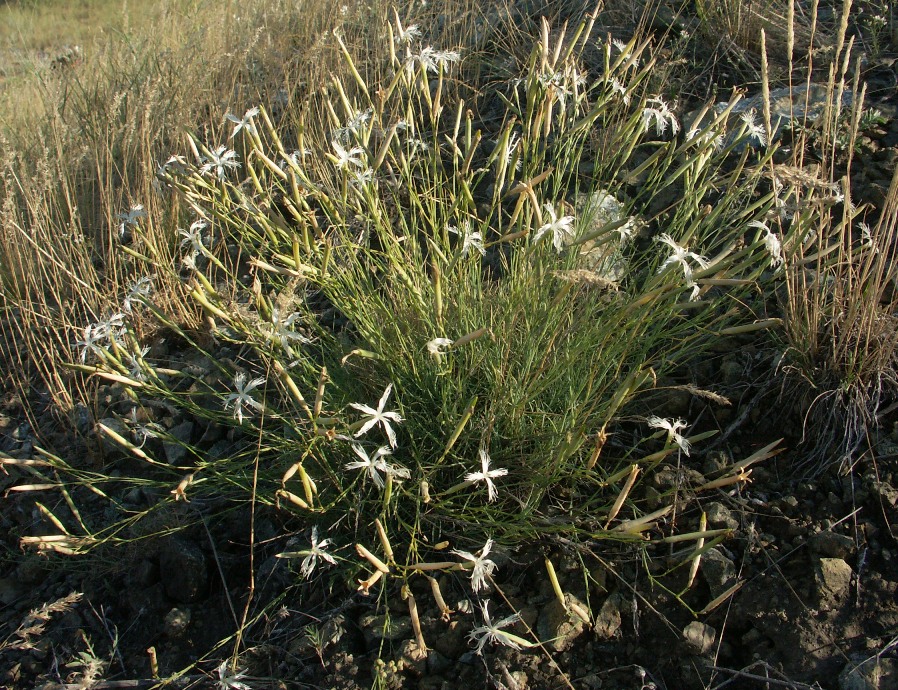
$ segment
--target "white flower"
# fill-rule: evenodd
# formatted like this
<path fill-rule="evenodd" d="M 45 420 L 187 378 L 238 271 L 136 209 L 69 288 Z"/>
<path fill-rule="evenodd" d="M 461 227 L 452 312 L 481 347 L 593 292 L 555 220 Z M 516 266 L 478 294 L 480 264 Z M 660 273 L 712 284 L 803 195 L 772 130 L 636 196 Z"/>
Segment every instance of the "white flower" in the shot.
<path fill-rule="evenodd" d="M 232 393 L 227 396 L 224 405 L 226 411 L 232 404 L 234 407 L 234 417 L 242 424 L 244 413 L 244 406 L 248 406 L 257 410 L 263 410 L 263 405 L 250 396 L 250 392 L 267 381 L 263 378 L 259 378 L 253 379 L 247 383 L 245 373 L 241 372 L 234 377 L 234 385 L 236 389 L 236 393 Z"/>
<path fill-rule="evenodd" d="M 860 222 L 859 227 L 861 231 L 861 242 L 863 247 L 870 249 L 875 253 L 879 253 L 879 249 L 876 245 L 872 236 L 872 229 L 866 222 Z"/>
<path fill-rule="evenodd" d="M 756 139 L 761 147 L 767 146 L 767 137 L 764 127 L 756 122 L 756 112 L 754 108 L 740 113 L 740 117 L 745 125 L 749 139 Z"/>
<path fill-rule="evenodd" d="M 240 162 L 236 160 L 238 154 L 233 150 L 229 150 L 225 146 L 221 146 L 204 158 L 204 163 L 200 170 L 201 174 L 205 174 L 209 172 L 214 171 L 219 180 L 224 180 L 228 170 L 236 169 L 241 167 Z"/>
<path fill-rule="evenodd" d="M 629 105 L 631 98 L 627 89 L 615 76 L 610 80 L 611 92 L 614 94 L 619 94 L 624 104 Z"/>
<path fill-rule="evenodd" d="M 121 344 L 120 340 L 124 335 L 126 331 L 125 322 L 125 314 L 120 312 L 110 316 L 105 320 L 94 325 L 98 333 L 102 333 L 107 339 L 108 343 L 111 345 L 114 343 Z"/>
<path fill-rule="evenodd" d="M 180 246 L 190 245 L 195 253 L 205 253 L 204 241 L 208 241 L 208 235 L 203 236 L 203 231 L 208 227 L 208 223 L 204 220 L 200 219 L 193 222 L 188 230 L 179 229 L 178 231 L 182 238 Z"/>
<path fill-rule="evenodd" d="M 83 348 L 79 358 L 83 365 L 86 363 L 87 356 L 89 352 L 101 359 L 105 351 L 99 344 L 106 338 L 106 333 L 99 328 L 97 324 L 91 324 L 83 329 L 83 340 L 77 341 L 73 346 Z"/>
<path fill-rule="evenodd" d="M 765 246 L 771 257 L 771 263 L 775 268 L 783 263 L 782 249 L 780 239 L 770 229 L 767 224 L 761 221 L 750 221 L 747 226 L 757 228 L 765 232 L 763 239 Z"/>
<path fill-rule="evenodd" d="M 694 285 L 692 281 L 693 270 L 689 263 L 690 259 L 694 261 L 703 269 L 708 267 L 709 264 L 706 258 L 688 250 L 688 248 L 679 245 L 670 235 L 664 233 L 657 237 L 657 240 L 668 246 L 672 252 L 660 267 L 659 274 L 670 265 L 675 263 L 680 265 L 690 286 Z"/>
<path fill-rule="evenodd" d="M 396 435 L 389 421 L 400 423 L 404 420 L 397 412 L 393 411 L 384 412 L 385 407 L 393 386 L 392 383 L 388 385 L 379 401 L 377 409 L 372 408 L 366 405 L 357 403 L 350 403 L 350 406 L 370 416 L 355 434 L 355 437 L 359 437 L 365 434 L 373 427 L 378 424 L 382 425 L 387 436 L 391 447 L 395 449 L 397 446 Z"/>
<path fill-rule="evenodd" d="M 438 337 L 428 342 L 426 346 L 429 353 L 437 357 L 446 353 L 453 343 L 452 339 L 442 338 Z"/>
<path fill-rule="evenodd" d="M 131 313 L 134 301 L 145 304 L 148 303 L 154 289 L 153 280 L 154 276 L 144 276 L 137 280 L 130 288 L 123 302 L 123 307 L 126 312 Z"/>
<path fill-rule="evenodd" d="M 182 174 L 186 171 L 187 165 L 186 159 L 180 155 L 173 155 L 163 163 L 158 166 L 157 174 L 162 177 L 164 177 L 169 174 Z"/>
<path fill-rule="evenodd" d="M 369 167 L 362 170 L 354 171 L 351 176 L 350 183 L 356 187 L 361 188 L 366 186 L 372 182 L 374 178 L 374 171 Z"/>
<path fill-rule="evenodd" d="M 224 660 L 217 669 L 219 677 L 218 686 L 219 690 L 251 690 L 250 686 L 244 683 L 239 680 L 246 676 L 246 671 L 238 671 L 232 674 L 230 671 L 230 665 L 229 660 Z"/>
<path fill-rule="evenodd" d="M 369 456 L 366 450 L 358 444 L 352 443 L 351 448 L 362 460 L 348 463 L 343 467 L 347 470 L 363 469 L 366 470 L 369 476 L 379 488 L 384 488 L 384 480 L 380 475 L 380 471 L 386 473 L 388 468 L 386 462 L 381 458 L 392 455 L 392 451 L 386 446 L 382 446 Z"/>
<path fill-rule="evenodd" d="M 522 649 L 521 640 L 515 636 L 505 632 L 501 629 L 521 621 L 518 613 L 493 623 L 488 612 L 488 601 L 484 601 L 481 605 L 484 625 L 476 627 L 469 633 L 468 639 L 477 645 L 476 653 L 481 654 L 487 643 L 500 644 L 518 650 Z"/>
<path fill-rule="evenodd" d="M 505 468 L 501 468 L 493 470 L 488 469 L 491 460 L 488 454 L 484 449 L 480 449 L 479 454 L 481 462 L 482 468 L 480 472 L 469 473 L 465 475 L 464 481 L 474 483 L 481 481 L 485 481 L 488 489 L 488 501 L 492 502 L 496 500 L 498 496 L 498 492 L 492 480 L 507 475 L 509 471 Z"/>
<path fill-rule="evenodd" d="M 459 61 L 460 57 L 459 53 L 454 51 L 438 51 L 429 46 L 421 49 L 420 54 L 410 56 L 406 63 L 409 69 L 416 61 L 427 71 L 435 73 L 447 68 L 449 64 Z"/>
<path fill-rule="evenodd" d="M 686 428 L 687 424 L 684 420 L 680 419 L 674 420 L 663 419 L 653 415 L 646 420 L 650 427 L 667 431 L 667 442 L 673 441 L 684 452 L 686 456 L 690 456 L 690 451 L 691 445 L 688 440 L 681 435 L 679 431 Z"/>
<path fill-rule="evenodd" d="M 553 241 L 556 251 L 562 252 L 566 238 L 573 238 L 572 224 L 573 226 L 574 216 L 568 216 L 558 217 L 553 206 L 547 203 L 544 207 L 551 220 L 540 227 L 534 235 L 534 242 L 538 242 L 545 234 L 551 231 L 553 237 Z"/>
<path fill-rule="evenodd" d="M 642 122 L 644 131 L 648 131 L 654 121 L 655 131 L 659 136 L 664 134 L 669 125 L 673 134 L 676 135 L 679 131 L 680 125 L 676 117 L 667 104 L 659 97 L 651 97 L 646 100 L 646 105 L 643 109 L 642 114 Z"/>
<path fill-rule="evenodd" d="M 486 558 L 488 555 L 493 545 L 493 540 L 489 538 L 481 550 L 479 557 L 469 552 L 458 550 L 453 550 L 452 553 L 474 563 L 471 574 L 472 588 L 474 592 L 479 592 L 487 586 L 486 577 L 492 575 L 496 567 L 496 563 Z"/>
<path fill-rule="evenodd" d="M 333 135 L 337 140 L 342 142 L 347 141 L 353 136 L 359 134 L 362 129 L 370 120 L 373 112 L 373 108 L 368 108 L 366 111 L 352 113 L 344 126 L 334 130 Z"/>
<path fill-rule="evenodd" d="M 129 365 L 129 375 L 133 380 L 141 381 L 146 378 L 144 371 L 145 363 L 143 360 L 144 356 L 150 351 L 150 347 L 146 346 L 142 348 L 138 354 L 130 353 L 126 354 Z"/>
<path fill-rule="evenodd" d="M 149 438 L 158 438 L 166 430 L 159 423 L 149 422 L 143 424 L 138 421 L 138 407 L 132 407 L 129 417 L 131 424 L 131 431 L 135 438 L 139 443 L 141 449 Z"/>
<path fill-rule="evenodd" d="M 421 31 L 418 25 L 411 25 L 404 29 L 401 24 L 397 14 L 396 19 L 396 31 L 394 35 L 394 42 L 396 46 L 404 46 L 409 45 L 412 41 L 421 37 Z"/>
<path fill-rule="evenodd" d="M 473 249 L 477 251 L 484 256 L 486 252 L 483 241 L 483 235 L 479 232 L 472 232 L 469 222 L 465 222 L 461 233 L 455 226 L 446 226 L 449 232 L 457 235 L 461 234 L 463 239 L 462 243 L 461 256 L 466 256 Z"/>
<path fill-rule="evenodd" d="M 243 118 L 238 118 L 230 113 L 226 114 L 225 118 L 236 125 L 229 138 L 233 138 L 241 129 L 245 129 L 248 133 L 255 133 L 255 128 L 253 124 L 252 119 L 258 115 L 260 111 L 258 107 L 254 107 L 246 111 Z"/>
<path fill-rule="evenodd" d="M 359 146 L 355 146 L 348 150 L 343 147 L 337 140 L 331 142 L 337 156 L 331 157 L 338 169 L 344 169 L 351 165 L 360 168 L 364 167 L 364 163 L 360 157 L 365 151 Z"/>
<path fill-rule="evenodd" d="M 138 204 L 134 206 L 126 213 L 117 215 L 118 219 L 122 221 L 119 225 L 119 236 L 123 238 L 128 227 L 137 227 L 139 219 L 147 217 L 147 213 L 143 205 Z"/>
<path fill-rule="evenodd" d="M 294 558 L 302 556 L 304 557 L 300 567 L 300 571 L 304 579 L 309 579 L 317 564 L 319 558 L 335 566 L 337 561 L 328 553 L 324 549 L 332 544 L 328 538 L 318 542 L 318 527 L 313 525 L 311 537 L 311 549 L 294 552 L 286 552 L 277 554 L 277 558 Z"/>
<path fill-rule="evenodd" d="M 275 336 L 279 339 L 284 350 L 290 351 L 290 341 L 295 341 L 301 344 L 309 344 L 311 341 L 293 328 L 294 323 L 301 315 L 295 312 L 290 314 L 285 320 L 281 320 L 278 308 L 273 308 L 271 314 L 271 321 Z"/>

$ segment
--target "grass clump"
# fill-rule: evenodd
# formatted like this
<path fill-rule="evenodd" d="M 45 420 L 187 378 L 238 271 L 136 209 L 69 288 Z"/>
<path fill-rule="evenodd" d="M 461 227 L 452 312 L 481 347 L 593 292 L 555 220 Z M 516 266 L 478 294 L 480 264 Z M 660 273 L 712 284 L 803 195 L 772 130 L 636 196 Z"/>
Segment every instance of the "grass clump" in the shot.
<path fill-rule="evenodd" d="M 646 395 L 660 379 L 719 350 L 722 340 L 782 325 L 791 370 L 810 372 L 828 356 L 840 386 L 860 391 L 853 362 L 871 363 L 874 338 L 850 340 L 882 323 L 879 312 L 845 309 L 858 289 L 872 301 L 882 298 L 886 250 L 854 253 L 850 203 L 842 220 L 833 220 L 833 175 L 809 188 L 776 158 L 777 148 L 753 111 L 732 115 L 739 98 L 682 122 L 653 87 L 653 44 L 639 35 L 625 42 L 599 38 L 594 13 L 569 28 L 543 21 L 526 58 L 511 57 L 487 92 L 477 78 L 492 67 L 454 44 L 434 49 L 400 12 L 372 8 L 364 30 L 351 22 L 321 42 L 340 62 L 298 98 L 235 98 L 163 154 L 142 125 L 111 142 L 96 170 L 119 173 L 129 193 L 104 179 L 87 190 L 102 196 L 98 235 L 79 224 L 71 231 L 94 245 L 13 250 L 25 227 L 57 228 L 82 216 L 62 201 L 86 189 L 64 176 L 59 187 L 31 188 L 12 162 L 6 168 L 7 253 L 21 262 L 4 266 L 7 303 L 35 307 L 20 314 L 22 333 L 38 318 L 51 324 L 53 351 L 44 375 L 63 391 L 70 371 L 117 401 L 97 416 L 95 431 L 107 443 L 108 465 L 90 469 L 47 451 L 22 469 L 37 477 L 25 490 L 59 489 L 67 507 L 42 510 L 59 533 L 27 539 L 35 547 L 70 554 L 133 543 L 235 510 L 254 518 L 260 510 L 303 537 L 280 551 L 304 580 L 339 565 L 332 583 L 384 598 L 397 589 L 407 601 L 418 649 L 426 650 L 410 583 L 425 580 L 442 615 L 451 615 L 434 574 L 464 570 L 475 598 L 485 598 L 498 567 L 494 553 L 538 542 L 575 544 L 607 539 L 643 544 L 660 519 L 680 504 L 674 490 L 650 498 L 643 482 L 667 459 L 687 455 L 706 438 Z M 532 647 L 537 640 L 508 631 L 515 617 L 493 621 L 486 601 L 472 643 Z M 700 492 L 742 483 L 769 446 L 696 488 Z M 76 500 L 88 491 L 109 503 L 108 520 L 99 528 L 82 519 Z M 683 537 L 700 545 L 682 561 L 692 563 L 726 531 L 702 530 Z M 181 418 L 201 423 L 210 441 L 185 438 L 174 430 Z M 870 238 L 891 238 L 895 214 L 891 205 Z M 159 329 L 176 345 L 174 357 L 148 336 Z M 828 351 L 828 332 L 845 333 L 840 352 Z M 873 364 L 874 371 L 892 371 L 892 349 Z M 373 55 L 358 49 L 350 36 L 384 47 Z M 120 498 L 136 489 L 149 498 L 140 507 Z M 546 567 L 560 601 L 567 602 L 548 559 Z M 832 291 L 829 273 L 852 279 Z M 166 161 L 150 174 L 142 166 L 149 159 Z M 720 396 L 692 387 L 694 394 L 719 402 Z M 79 306 L 58 317 L 67 299 Z"/>
<path fill-rule="evenodd" d="M 505 110 L 493 127 L 476 121 L 467 101 L 475 92 L 463 82 L 464 56 L 426 46 L 396 17 L 381 26 L 390 52 L 385 66 L 362 73 L 338 35 L 350 78 L 336 78 L 278 128 L 263 105 L 233 116 L 225 143 L 190 138 L 190 150 L 170 157 L 157 178 L 191 224 L 174 246 L 140 217 L 122 250 L 152 271 L 184 282 L 190 301 L 207 315 L 208 332 L 202 339 L 141 290 L 129 294 L 131 311 L 153 315 L 201 358 L 199 366 L 173 369 L 155 361 L 124 313 L 80 329 L 74 369 L 120 385 L 133 401 L 133 418 L 98 428 L 145 466 L 140 480 L 169 486 L 169 502 L 266 505 L 318 526 L 299 570 L 306 575 L 329 558 L 325 546 L 355 544 L 347 556 L 363 590 L 437 569 L 471 567 L 475 592 L 492 571 L 487 558 L 493 538 L 508 548 L 559 533 L 571 538 L 639 540 L 656 518 L 629 497 L 637 476 L 673 453 L 690 451 L 684 421 L 630 417 L 644 442 L 609 454 L 606 443 L 635 399 L 678 365 L 709 352 L 721 337 L 743 330 L 779 249 L 777 239 L 754 228 L 774 207 L 776 195 L 763 189 L 765 154 L 736 150 L 752 132 L 741 120 L 726 146 L 727 111 L 682 139 L 670 138 L 681 126 L 663 100 L 644 91 L 652 65 L 646 41 L 598 42 L 591 36 L 593 16 L 569 32 L 552 32 L 547 22 L 522 72 L 497 95 Z M 150 435 L 175 438 L 146 424 L 158 402 L 233 430 L 226 452 L 215 455 L 191 446 L 181 464 L 167 465 L 141 444 Z M 654 212 L 655 197 L 667 188 L 690 190 L 681 203 Z M 97 477 L 55 460 L 71 481 L 97 483 Z M 125 540 L 121 525 L 90 535 L 97 543 Z M 448 562 L 433 547 L 448 538 L 463 560 Z M 143 515 L 126 518 L 133 530 Z"/>

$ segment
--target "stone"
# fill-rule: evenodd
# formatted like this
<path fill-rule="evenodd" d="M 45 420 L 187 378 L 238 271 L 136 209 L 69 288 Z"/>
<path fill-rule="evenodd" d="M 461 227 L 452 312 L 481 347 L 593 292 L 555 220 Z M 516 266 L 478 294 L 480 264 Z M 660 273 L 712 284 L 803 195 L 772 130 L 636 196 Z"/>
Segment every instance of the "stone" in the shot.
<path fill-rule="evenodd" d="M 736 568 L 734 562 L 726 556 L 717 548 L 712 548 L 702 556 L 700 567 L 702 575 L 711 590 L 714 597 L 719 596 L 732 584 L 736 576 Z"/>
<path fill-rule="evenodd" d="M 189 609 L 173 608 L 164 616 L 164 628 L 165 632 L 169 637 L 174 638 L 182 636 L 186 631 L 191 619 L 191 613 Z"/>
<path fill-rule="evenodd" d="M 564 651 L 570 647 L 575 639 L 581 635 L 587 626 L 587 622 L 577 611 L 588 611 L 586 606 L 571 594 L 565 594 L 565 600 L 566 606 L 563 606 L 557 597 L 553 598 L 542 608 L 537 624 L 541 639 L 552 649 L 559 652 Z"/>
<path fill-rule="evenodd" d="M 811 550 L 817 555 L 830 558 L 846 559 L 854 550 L 855 546 L 854 540 L 848 536 L 836 533 L 829 530 L 825 530 L 813 535 L 810 541 Z"/>
<path fill-rule="evenodd" d="M 362 629 L 369 648 L 373 648 L 383 641 L 395 641 L 409 638 L 412 634 L 411 618 L 407 616 L 387 616 L 383 614 L 377 615 L 369 614 L 359 619 L 359 625 Z"/>
<path fill-rule="evenodd" d="M 851 567 L 844 560 L 837 558 L 819 558 L 814 565 L 815 582 L 821 608 L 827 610 L 834 604 L 848 594 L 853 573 Z"/>
<path fill-rule="evenodd" d="M 683 635 L 685 642 L 686 649 L 692 654 L 704 654 L 711 650 L 716 640 L 716 629 L 709 625 L 696 621 L 692 621 L 683 630 Z"/>
<path fill-rule="evenodd" d="M 871 658 L 861 658 L 848 663 L 840 674 L 838 680 L 839 690 L 885 690 L 898 687 L 898 660 L 880 657 L 875 655 Z"/>
<path fill-rule="evenodd" d="M 172 427 L 168 433 L 176 442 L 163 442 L 163 449 L 165 453 L 167 462 L 172 465 L 176 465 L 181 464 L 187 454 L 187 445 L 191 442 L 194 426 L 193 422 L 185 421 Z"/>
<path fill-rule="evenodd" d="M 198 601 L 205 597 L 208 589 L 208 568 L 205 555 L 193 542 L 175 538 L 168 541 L 161 550 L 159 564 L 159 576 L 166 595 L 173 600 L 182 603 L 190 603 Z"/>
<path fill-rule="evenodd" d="M 705 512 L 706 512 L 708 525 L 713 528 L 725 528 L 735 530 L 739 527 L 739 522 L 733 515 L 731 510 L 719 502 L 713 502 L 707 505 Z"/>
<path fill-rule="evenodd" d="M 601 639 L 610 639 L 620 628 L 622 624 L 622 611 L 626 605 L 623 596 L 619 593 L 614 593 L 607 598 L 600 609 L 595 618 L 594 626 L 594 630 L 597 636 Z"/>

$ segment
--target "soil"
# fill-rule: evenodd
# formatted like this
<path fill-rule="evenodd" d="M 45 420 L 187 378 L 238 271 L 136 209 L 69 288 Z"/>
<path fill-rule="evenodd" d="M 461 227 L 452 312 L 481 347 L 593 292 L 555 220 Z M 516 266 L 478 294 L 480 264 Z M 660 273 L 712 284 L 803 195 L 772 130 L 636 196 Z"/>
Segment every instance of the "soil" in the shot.
<path fill-rule="evenodd" d="M 164 520 L 172 527 L 184 521 L 202 525 L 141 543 L 127 553 L 103 552 L 90 560 L 38 555 L 22 548 L 21 537 L 52 532 L 33 493 L 9 491 L 24 480 L 14 472 L 0 475 L 0 525 L 4 548 L 0 576 L 0 687 L 148 687 L 177 672 L 176 687 L 214 687 L 220 680 L 219 666 L 234 647 L 233 633 L 245 621 L 240 667 L 248 672 L 229 686 L 353 689 L 371 687 L 446 690 L 458 688 L 558 689 L 812 688 L 850 690 L 898 688 L 898 411 L 885 413 L 853 455 L 807 465 L 803 410 L 776 388 L 758 388 L 753 370 L 770 364 L 773 353 L 756 353 L 737 343 L 696 375 L 725 383 L 735 409 L 723 412 L 698 399 L 667 399 L 665 412 L 695 418 L 703 408 L 710 429 L 745 420 L 718 444 L 679 459 L 656 473 L 656 488 L 679 487 L 685 500 L 652 537 L 698 530 L 702 511 L 710 528 L 727 528 L 731 535 L 703 554 L 694 584 L 688 586 L 690 563 L 677 544 L 655 544 L 645 552 L 626 543 L 574 543 L 551 537 L 518 551 L 493 553 L 498 568 L 490 585 L 493 621 L 517 610 L 523 620 L 508 630 L 528 638 L 528 627 L 544 644 L 523 650 L 488 644 L 478 656 L 467 636 L 483 619 L 463 572 L 440 575 L 441 592 L 453 613 L 445 621 L 424 577 L 412 586 L 428 654 L 415 645 L 408 602 L 395 593 L 386 603 L 365 596 L 326 571 L 300 587 L 296 565 L 274 555 L 289 549 L 294 534 L 275 512 L 259 508 L 254 516 L 254 541 L 250 549 L 248 507 L 176 503 Z M 870 106 L 881 110 L 884 120 L 863 133 L 856 156 L 853 198 L 881 205 L 898 161 L 898 95 L 894 64 L 878 58 L 867 70 Z M 31 458 L 36 442 L 68 457 L 96 458 L 97 446 L 47 407 L 38 421 L 39 435 L 26 424 L 21 401 L 8 393 L 0 415 L 0 451 L 13 458 Z M 695 493 L 714 471 L 782 437 L 785 452 L 754 466 L 750 484 Z M 545 558 L 553 562 L 566 601 L 563 607 L 546 574 Z M 738 69 L 721 59 L 721 75 L 701 71 L 701 78 L 720 84 Z M 106 661 L 93 686 L 82 682 L 94 657 Z M 696 372 L 684 372 L 684 383 L 695 381 Z"/>

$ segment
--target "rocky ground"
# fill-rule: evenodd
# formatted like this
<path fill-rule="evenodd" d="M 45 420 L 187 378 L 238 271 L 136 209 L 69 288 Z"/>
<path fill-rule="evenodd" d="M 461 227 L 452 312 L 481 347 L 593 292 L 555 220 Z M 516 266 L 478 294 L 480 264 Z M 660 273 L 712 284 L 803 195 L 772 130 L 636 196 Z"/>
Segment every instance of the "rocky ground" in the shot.
<path fill-rule="evenodd" d="M 706 513 L 709 528 L 731 529 L 730 536 L 703 555 L 694 585 L 688 587 L 689 569 L 675 543 L 651 547 L 645 555 L 627 543 L 574 543 L 550 536 L 525 550 L 494 554 L 498 566 L 491 596 L 494 621 L 518 610 L 522 619 L 512 630 L 544 641 L 543 646 L 522 650 L 490 645 L 478 656 L 467 636 L 482 619 L 463 572 L 440 575 L 441 591 L 453 613 L 444 620 L 424 577 L 412 588 L 429 652 L 423 656 L 416 647 L 407 600 L 371 601 L 325 573 L 299 588 L 295 565 L 274 555 L 289 549 L 291 536 L 278 514 L 261 508 L 255 516 L 254 579 L 250 602 L 248 508 L 177 503 L 160 520 L 166 528 L 189 522 L 198 526 L 143 542 L 124 553 L 104 552 L 92 560 L 41 556 L 21 550 L 20 538 L 47 530 L 36 493 L 9 492 L 24 479 L 12 469 L 0 475 L 0 528 L 4 549 L 0 572 L 0 687 L 90 687 L 151 687 L 154 679 L 185 670 L 176 686 L 211 687 L 220 680 L 219 665 L 234 645 L 226 640 L 246 618 L 241 665 L 249 672 L 230 687 L 393 688 L 448 690 L 462 687 L 532 689 L 820 688 L 826 690 L 887 690 L 898 685 L 898 413 L 889 411 L 848 462 L 835 458 L 795 472 L 806 444 L 801 411 L 778 388 L 756 389 L 757 369 L 772 366 L 773 355 L 736 345 L 693 375 L 722 385 L 735 406 L 726 410 L 688 397 L 666 400 L 664 413 L 696 418 L 701 405 L 708 428 L 726 429 L 734 420 L 744 420 L 730 435 L 655 474 L 645 492 L 679 488 L 683 506 L 662 528 L 685 532 L 699 529 L 699 514 Z M 864 131 L 854 169 L 854 198 L 882 204 L 898 160 L 898 127 L 895 65 L 886 61 L 869 65 L 869 105 L 880 109 L 883 119 Z M 747 486 L 694 493 L 716 470 L 780 438 L 786 451 L 757 465 Z M 8 393 L 0 411 L 0 451 L 12 458 L 31 458 L 37 437 L 24 421 L 21 401 Z M 69 456 L 97 451 L 48 409 L 40 421 L 42 442 Z M 172 418 L 170 431 L 212 448 L 216 431 L 184 418 Z M 555 565 L 566 599 L 564 607 L 552 588 L 543 562 L 547 555 Z M 153 499 L 139 492 L 124 499 L 136 507 Z"/>

